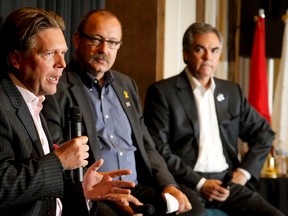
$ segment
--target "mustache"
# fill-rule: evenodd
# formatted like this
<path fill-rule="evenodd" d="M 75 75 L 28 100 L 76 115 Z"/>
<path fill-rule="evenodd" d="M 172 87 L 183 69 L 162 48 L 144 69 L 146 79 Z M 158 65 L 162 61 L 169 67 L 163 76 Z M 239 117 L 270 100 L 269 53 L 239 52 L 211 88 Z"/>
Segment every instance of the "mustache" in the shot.
<path fill-rule="evenodd" d="M 211 63 L 209 61 L 205 61 L 200 65 L 203 66 L 211 66 Z"/>
<path fill-rule="evenodd" d="M 109 63 L 110 61 L 109 57 L 105 54 L 95 54 L 93 57 L 94 60 L 103 60 Z"/>

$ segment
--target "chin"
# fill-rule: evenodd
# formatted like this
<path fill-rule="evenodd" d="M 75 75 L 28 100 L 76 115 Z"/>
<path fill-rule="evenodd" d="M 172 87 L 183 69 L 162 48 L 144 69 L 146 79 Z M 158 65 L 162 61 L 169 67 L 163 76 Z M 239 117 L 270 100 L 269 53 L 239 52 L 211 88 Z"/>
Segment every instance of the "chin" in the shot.
<path fill-rule="evenodd" d="M 56 89 L 54 90 L 45 91 L 43 95 L 54 95 L 56 93 Z"/>

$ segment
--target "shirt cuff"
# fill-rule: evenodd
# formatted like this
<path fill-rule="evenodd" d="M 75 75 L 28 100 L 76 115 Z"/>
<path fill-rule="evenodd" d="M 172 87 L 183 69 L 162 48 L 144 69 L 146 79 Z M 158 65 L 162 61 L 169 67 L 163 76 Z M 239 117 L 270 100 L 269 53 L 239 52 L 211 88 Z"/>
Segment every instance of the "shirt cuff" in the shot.
<path fill-rule="evenodd" d="M 202 177 L 196 186 L 196 190 L 199 192 L 201 188 L 206 181 L 206 180 L 207 179 Z"/>
<path fill-rule="evenodd" d="M 237 170 L 241 172 L 247 179 L 248 182 L 251 178 L 251 174 L 249 172 L 242 168 L 237 168 Z"/>

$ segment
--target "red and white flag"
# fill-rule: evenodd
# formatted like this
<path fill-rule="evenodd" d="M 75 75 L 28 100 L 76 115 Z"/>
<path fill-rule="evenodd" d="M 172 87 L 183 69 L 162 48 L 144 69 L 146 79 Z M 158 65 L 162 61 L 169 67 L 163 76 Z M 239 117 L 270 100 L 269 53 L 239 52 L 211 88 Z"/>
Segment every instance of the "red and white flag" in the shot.
<path fill-rule="evenodd" d="M 251 59 L 250 70 L 249 89 L 248 100 L 251 104 L 263 117 L 267 119 L 270 124 L 270 116 L 268 98 L 268 93 L 267 70 L 266 64 L 265 43 L 265 19 L 263 15 L 263 17 L 259 16 L 257 19 L 253 46 Z"/>

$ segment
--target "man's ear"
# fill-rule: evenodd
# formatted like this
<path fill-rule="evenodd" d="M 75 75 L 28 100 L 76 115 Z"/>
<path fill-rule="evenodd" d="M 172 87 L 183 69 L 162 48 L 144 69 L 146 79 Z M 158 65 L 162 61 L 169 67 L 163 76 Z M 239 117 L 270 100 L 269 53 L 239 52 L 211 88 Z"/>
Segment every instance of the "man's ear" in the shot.
<path fill-rule="evenodd" d="M 73 36 L 73 44 L 76 49 L 78 49 L 79 45 L 80 36 L 79 32 L 75 32 Z"/>
<path fill-rule="evenodd" d="M 20 67 L 21 57 L 21 53 L 19 51 L 13 50 L 14 51 L 10 52 L 9 57 L 9 61 L 11 65 L 12 66 L 17 69 L 21 68 Z"/>
<path fill-rule="evenodd" d="M 188 53 L 184 51 L 183 52 L 183 59 L 184 63 L 187 63 L 188 55 Z"/>

